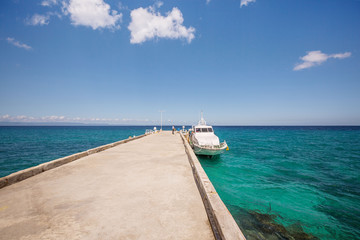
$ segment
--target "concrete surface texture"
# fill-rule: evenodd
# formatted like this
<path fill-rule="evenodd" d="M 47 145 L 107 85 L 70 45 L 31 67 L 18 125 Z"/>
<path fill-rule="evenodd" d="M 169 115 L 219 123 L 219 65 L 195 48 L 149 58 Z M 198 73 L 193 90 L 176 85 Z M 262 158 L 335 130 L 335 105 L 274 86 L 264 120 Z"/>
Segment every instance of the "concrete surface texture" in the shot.
<path fill-rule="evenodd" d="M 144 137 L 80 159 L 45 172 L 4 188 L 0 189 L 0 239 L 214 239 L 212 231 L 186 155 L 182 141 L 178 134 L 173 135 L 169 131 Z"/>

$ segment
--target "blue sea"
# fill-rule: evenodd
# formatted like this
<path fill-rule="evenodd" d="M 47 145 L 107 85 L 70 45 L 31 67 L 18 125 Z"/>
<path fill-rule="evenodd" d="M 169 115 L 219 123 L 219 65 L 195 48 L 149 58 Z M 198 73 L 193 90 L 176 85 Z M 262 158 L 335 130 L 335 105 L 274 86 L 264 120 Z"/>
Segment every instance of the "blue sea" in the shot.
<path fill-rule="evenodd" d="M 201 163 L 223 201 L 248 239 L 360 239 L 360 127 L 214 127 L 215 132 L 221 140 L 227 140 L 230 150 L 217 158 L 198 157 Z M 116 126 L 34 127 L 17 127 L 0 127 L 0 177 L 36 165 L 98 146 L 124 139 L 130 136 L 143 134 L 148 127 L 142 126 Z"/>

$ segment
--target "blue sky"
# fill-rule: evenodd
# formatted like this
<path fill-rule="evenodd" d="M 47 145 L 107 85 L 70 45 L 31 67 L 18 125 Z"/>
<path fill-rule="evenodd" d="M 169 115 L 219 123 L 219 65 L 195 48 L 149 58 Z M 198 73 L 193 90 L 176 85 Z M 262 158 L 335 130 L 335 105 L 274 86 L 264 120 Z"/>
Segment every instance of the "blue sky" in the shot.
<path fill-rule="evenodd" d="M 0 122 L 68 122 L 154 125 L 160 122 L 160 110 L 164 110 L 163 119 L 166 124 L 192 124 L 197 122 L 201 110 L 209 123 L 220 125 L 360 125 L 360 0 L 228 0 L 224 1 L 216 0 L 123 1 L 113 0 L 5 0 L 0 2 Z"/>

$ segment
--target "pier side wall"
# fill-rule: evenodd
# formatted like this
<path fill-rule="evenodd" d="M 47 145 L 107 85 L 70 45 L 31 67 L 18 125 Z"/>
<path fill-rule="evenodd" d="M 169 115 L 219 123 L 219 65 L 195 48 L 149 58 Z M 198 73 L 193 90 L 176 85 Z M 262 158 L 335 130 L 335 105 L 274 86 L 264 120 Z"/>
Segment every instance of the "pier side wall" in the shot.
<path fill-rule="evenodd" d="M 108 144 L 94 148 L 78 153 L 48 162 L 26 169 L 16 172 L 4 177 L 0 178 L 0 189 L 28 178 L 49 170 L 71 162 L 92 154 L 103 151 L 121 144 L 141 138 L 147 135 L 143 134 L 144 135 L 137 136 L 127 139 Z"/>
<path fill-rule="evenodd" d="M 222 201 L 209 179 L 196 156 L 189 144 L 181 132 L 180 134 L 183 141 L 188 158 L 193 171 L 194 177 L 203 201 L 215 238 L 223 240 L 246 240 L 243 234 L 225 205 Z"/>

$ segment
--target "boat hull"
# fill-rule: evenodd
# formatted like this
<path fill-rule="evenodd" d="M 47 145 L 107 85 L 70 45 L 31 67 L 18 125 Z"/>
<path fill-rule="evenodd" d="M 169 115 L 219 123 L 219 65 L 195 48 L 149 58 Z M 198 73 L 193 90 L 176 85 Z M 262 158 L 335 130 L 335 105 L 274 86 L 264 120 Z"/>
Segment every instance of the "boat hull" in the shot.
<path fill-rule="evenodd" d="M 220 147 L 213 147 L 203 146 L 195 145 L 194 143 L 193 147 L 194 153 L 198 155 L 202 155 L 211 156 L 219 155 L 225 151 L 227 147 L 227 145 L 226 144 Z"/>

